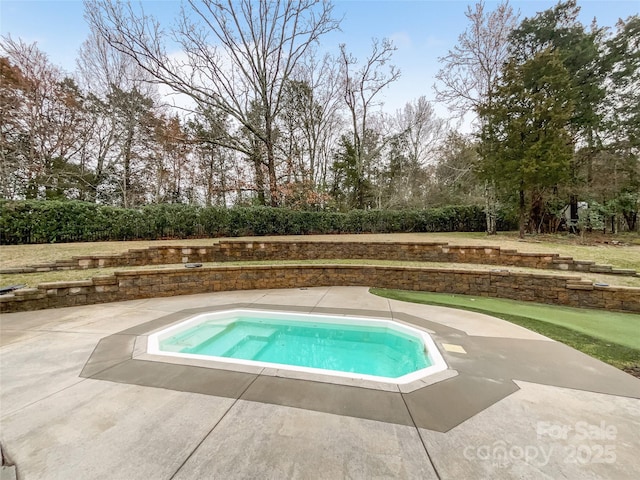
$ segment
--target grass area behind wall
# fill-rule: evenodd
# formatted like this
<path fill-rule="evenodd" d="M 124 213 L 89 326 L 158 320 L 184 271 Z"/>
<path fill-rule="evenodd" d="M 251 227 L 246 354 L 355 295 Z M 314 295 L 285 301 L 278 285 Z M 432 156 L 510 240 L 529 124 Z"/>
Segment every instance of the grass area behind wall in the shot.
<path fill-rule="evenodd" d="M 589 309 L 579 309 L 484 297 L 382 289 L 372 288 L 371 293 L 387 298 L 415 303 L 452 307 L 491 315 L 521 326 L 558 341 L 621 369 L 640 368 L 640 315 Z"/>

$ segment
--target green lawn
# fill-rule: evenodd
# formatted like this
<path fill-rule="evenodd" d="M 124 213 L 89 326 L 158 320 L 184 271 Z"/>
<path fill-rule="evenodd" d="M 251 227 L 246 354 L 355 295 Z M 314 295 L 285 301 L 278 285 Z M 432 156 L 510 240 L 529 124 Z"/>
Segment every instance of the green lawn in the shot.
<path fill-rule="evenodd" d="M 514 323 L 566 344 L 581 351 L 622 369 L 640 366 L 640 315 L 599 310 L 563 307 L 493 298 L 421 292 L 380 289 L 373 288 L 371 292 L 382 297 L 409 302 L 454 307 L 488 314 Z"/>

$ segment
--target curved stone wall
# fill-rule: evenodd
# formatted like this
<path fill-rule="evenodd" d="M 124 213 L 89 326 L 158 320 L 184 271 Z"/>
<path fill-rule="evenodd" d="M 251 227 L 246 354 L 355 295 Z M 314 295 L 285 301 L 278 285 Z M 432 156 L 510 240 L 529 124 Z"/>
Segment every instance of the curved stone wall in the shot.
<path fill-rule="evenodd" d="M 316 265 L 215 266 L 192 269 L 180 268 L 117 272 L 111 276 L 101 276 L 85 281 L 45 283 L 33 288 L 17 290 L 13 295 L 0 296 L 0 312 L 4 313 L 156 297 L 234 290 L 312 287 L 317 286 L 362 286 L 486 296 L 577 307 L 585 307 L 632 312 L 640 312 L 640 288 L 599 286 L 569 276 L 532 273 L 520 273 L 500 271 L 473 271 L 419 267 L 338 265 Z"/>
<path fill-rule="evenodd" d="M 375 259 L 379 260 L 482 264 L 524 267 L 530 268 L 637 276 L 637 272 L 625 269 L 616 269 L 606 265 L 598 265 L 593 262 L 576 260 L 556 254 L 524 253 L 492 246 L 456 246 L 445 243 L 355 242 L 324 241 L 320 242 L 300 241 L 221 241 L 212 245 L 192 247 L 174 246 L 164 246 L 132 250 L 120 255 L 104 255 L 84 256 L 48 264 L 34 265 L 28 267 L 4 270 L 0 273 L 25 273 L 43 271 L 173 264 L 200 262 L 214 262 L 276 260 L 345 259 Z"/>

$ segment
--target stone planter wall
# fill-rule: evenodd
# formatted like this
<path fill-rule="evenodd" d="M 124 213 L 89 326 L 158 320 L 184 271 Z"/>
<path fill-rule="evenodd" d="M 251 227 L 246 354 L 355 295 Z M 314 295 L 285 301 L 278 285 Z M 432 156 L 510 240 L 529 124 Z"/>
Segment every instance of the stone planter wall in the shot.
<path fill-rule="evenodd" d="M 524 273 L 473 271 L 415 267 L 339 265 L 320 265 L 230 266 L 203 267 L 194 269 L 178 268 L 154 270 L 116 272 L 113 276 L 101 276 L 85 281 L 45 283 L 33 288 L 17 290 L 13 295 L 0 296 L 0 312 L 3 313 L 147 298 L 233 290 L 312 287 L 317 286 L 363 286 L 487 296 L 578 307 L 587 307 L 640 313 L 640 288 L 622 287 L 602 287 L 567 276 Z M 242 257 L 248 254 L 249 247 L 228 247 Z M 386 244 L 379 249 L 403 251 L 402 245 Z M 406 247 L 407 255 L 413 249 Z"/>
<path fill-rule="evenodd" d="M 131 250 L 121 255 L 102 255 L 75 257 L 71 260 L 5 270 L 0 273 L 24 273 L 41 271 L 172 264 L 261 260 L 366 259 L 483 264 L 557 270 L 613 274 L 637 276 L 637 271 L 620 269 L 552 254 L 522 253 L 512 250 L 483 246 L 455 246 L 444 243 L 329 242 L 285 241 L 222 241 L 213 245 L 193 247 L 165 246 Z"/>

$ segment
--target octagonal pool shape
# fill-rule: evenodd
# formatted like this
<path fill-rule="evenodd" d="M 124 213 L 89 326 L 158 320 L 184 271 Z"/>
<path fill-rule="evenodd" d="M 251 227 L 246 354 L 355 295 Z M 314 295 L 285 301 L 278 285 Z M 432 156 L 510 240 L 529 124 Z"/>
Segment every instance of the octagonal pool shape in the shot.
<path fill-rule="evenodd" d="M 147 351 L 152 354 L 203 360 L 213 360 L 230 364 L 254 366 L 345 377 L 390 383 L 405 384 L 447 369 L 447 365 L 430 336 L 424 331 L 390 320 L 360 317 L 235 309 L 201 314 L 155 333 L 149 336 Z"/>

